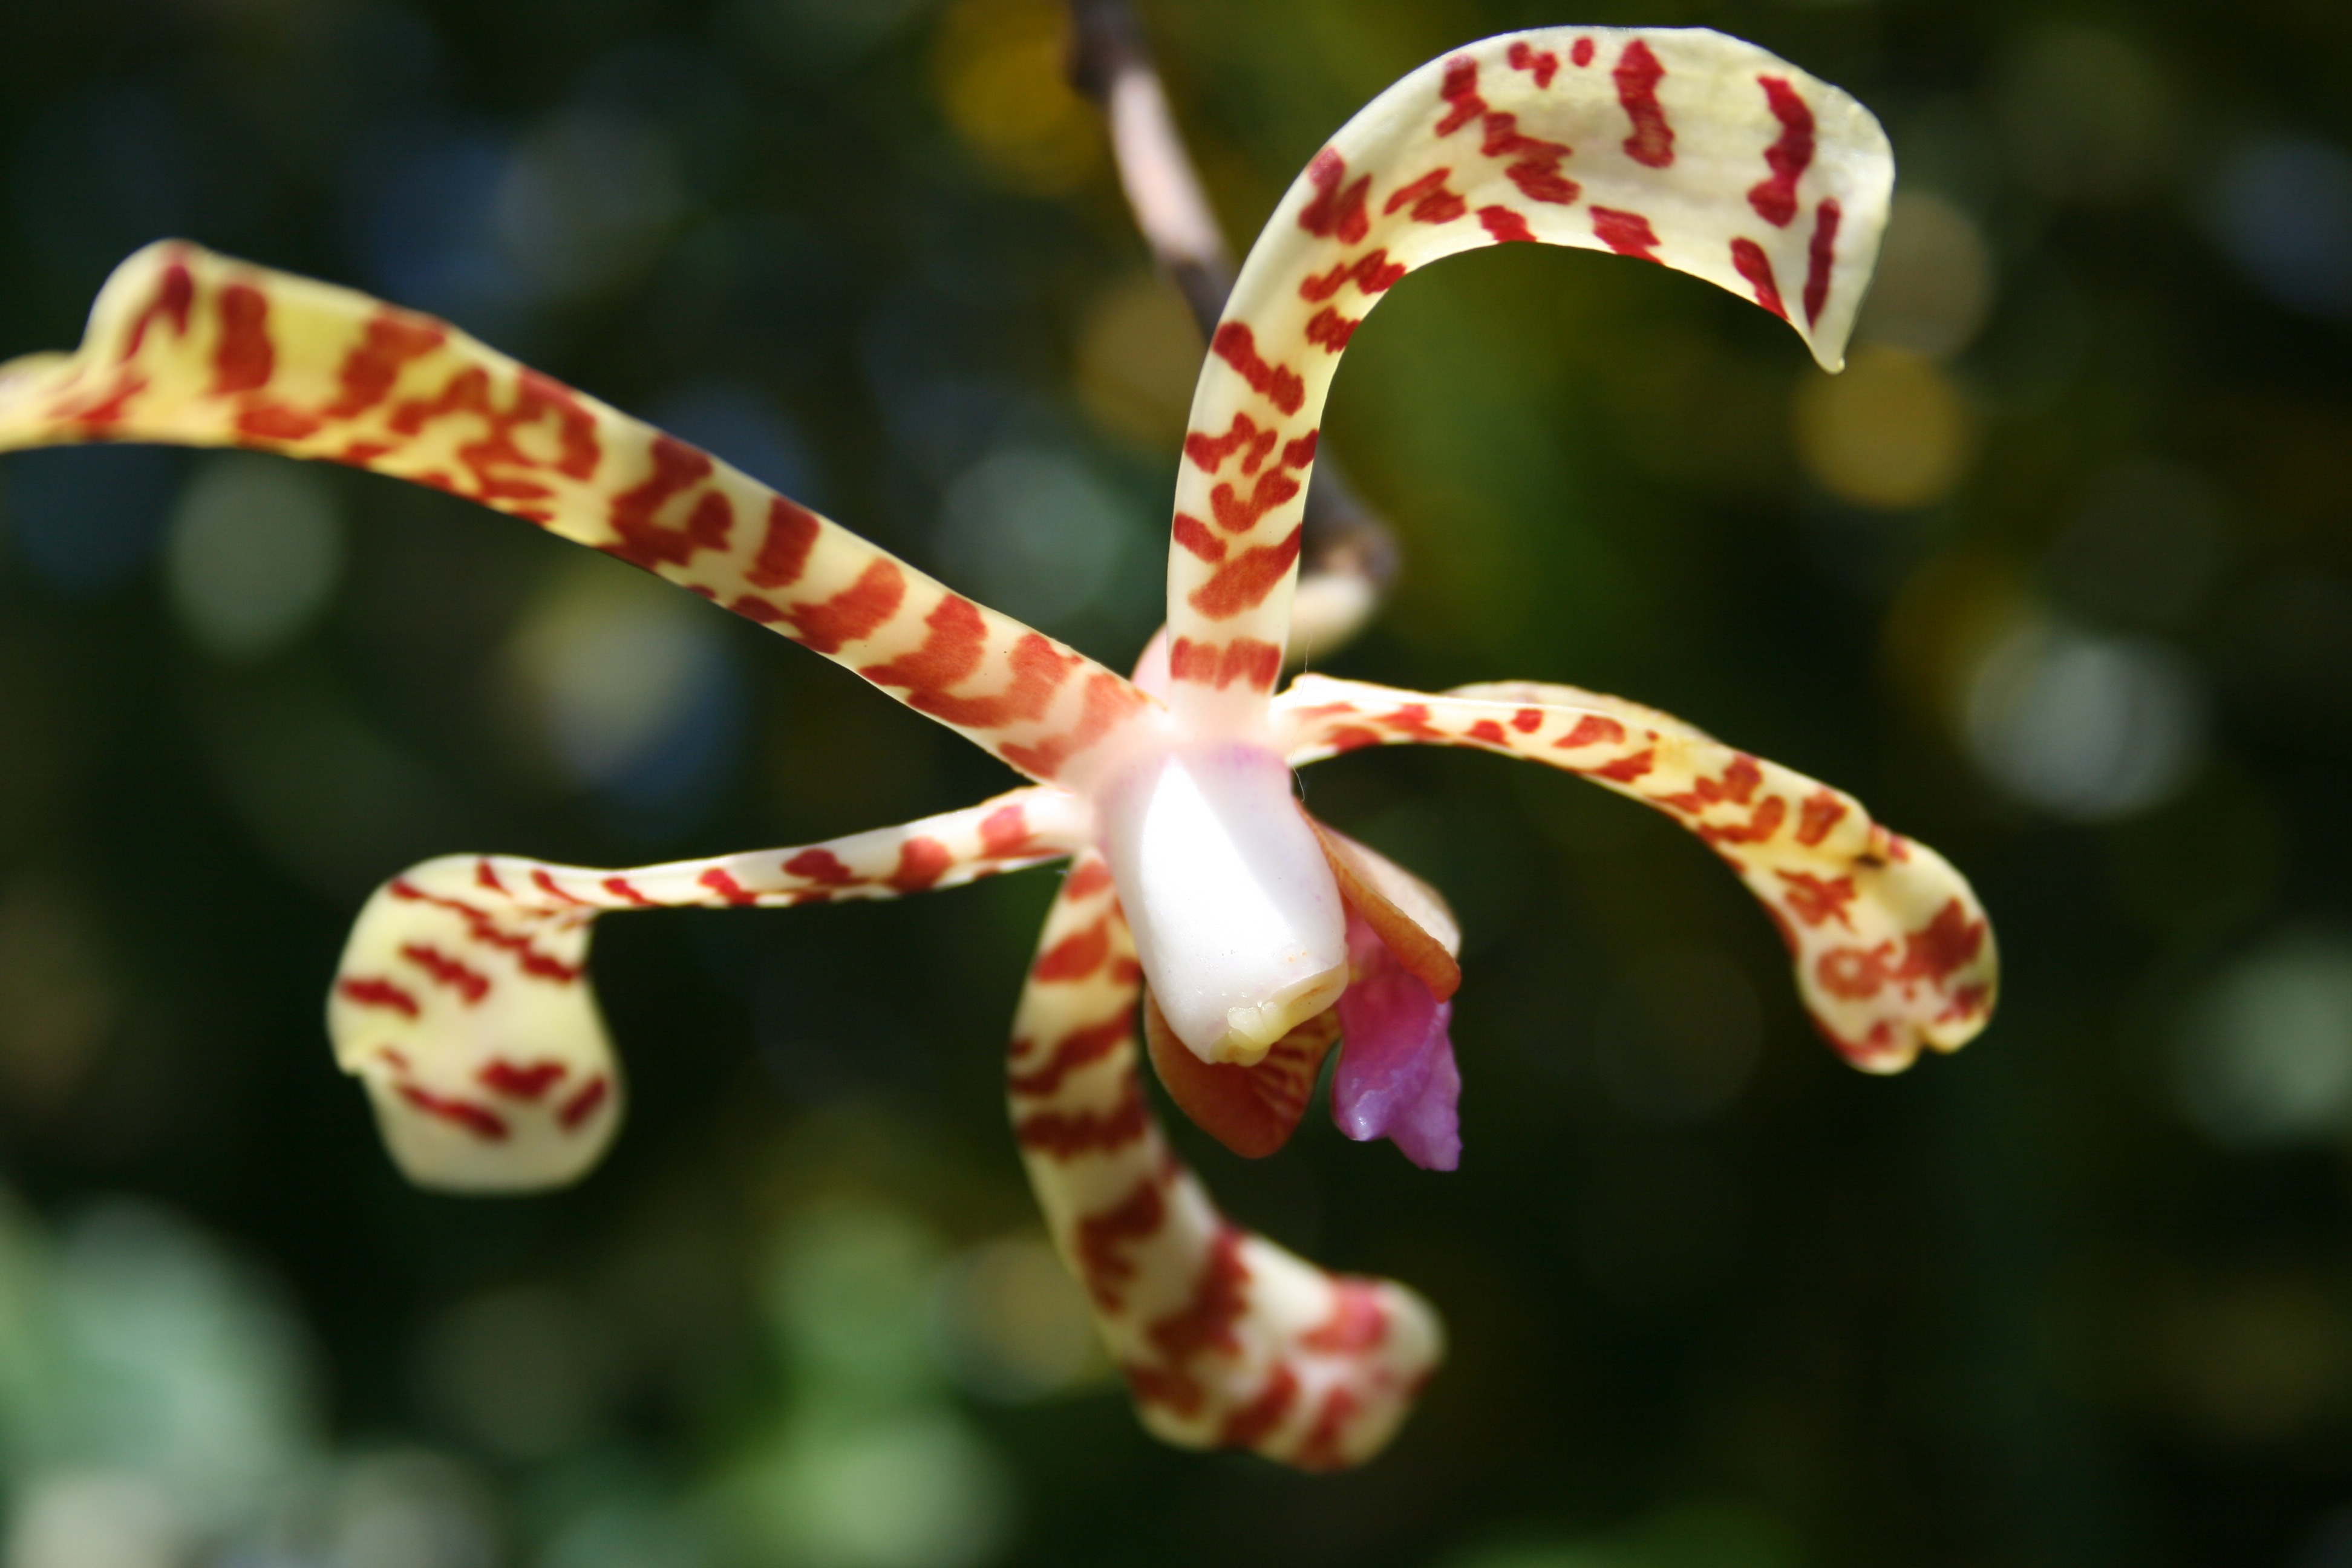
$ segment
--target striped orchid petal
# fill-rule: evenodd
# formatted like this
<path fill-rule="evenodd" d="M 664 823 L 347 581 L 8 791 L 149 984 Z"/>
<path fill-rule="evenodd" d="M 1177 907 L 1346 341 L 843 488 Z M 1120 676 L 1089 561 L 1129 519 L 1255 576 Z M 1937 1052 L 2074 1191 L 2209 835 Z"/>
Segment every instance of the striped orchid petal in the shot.
<path fill-rule="evenodd" d="M 1287 637 L 1304 497 L 1328 387 L 1349 338 L 1385 293 L 1413 268 L 1465 249 L 1522 239 L 1612 252 L 1664 264 L 1736 291 L 1790 321 L 1824 367 L 1836 370 L 1876 253 L 1894 175 L 1891 152 L 1877 121 L 1852 98 L 1756 47 L 1708 30 L 1543 29 L 1491 38 L 1421 67 L 1382 94 L 1335 134 L 1278 205 L 1228 298 L 1194 396 L 1177 489 L 1169 571 L 1171 700 L 1196 728 L 1248 731 L 1273 687 Z"/>
<path fill-rule="evenodd" d="M 328 1025 L 339 1064 L 367 1086 L 388 1146 L 409 1178 L 425 1185 L 464 1191 L 525 1191 L 562 1184 L 582 1176 L 603 1153 L 621 1121 L 621 1079 L 586 973 L 593 921 L 607 911 L 644 908 L 781 906 L 900 897 L 1065 857 L 1087 842 L 1087 812 L 1066 792 L 1044 786 L 1017 790 L 971 808 L 820 844 L 617 871 L 563 867 L 508 856 L 449 856 L 425 862 L 386 883 L 369 901 L 347 943 L 329 1002 Z"/>
<path fill-rule="evenodd" d="M 1794 957 L 1799 988 L 1818 1028 L 1853 1065 L 1872 1072 L 1906 1068 L 1923 1047 L 1954 1051 L 1983 1028 L 1995 1001 L 1998 961 L 1988 921 L 1967 881 L 1937 853 L 1876 824 L 1852 796 L 1720 742 L 1656 710 L 1570 688 L 1528 682 L 1484 683 L 1434 697 L 1358 682 L 1302 676 L 1275 704 L 1295 766 L 1371 744 L 1427 743 L 1472 747 L 1547 763 L 1654 807 L 1685 826 L 1730 864 L 1775 920 Z"/>
<path fill-rule="evenodd" d="M 1164 1439 L 1190 1447 L 1243 1447 L 1305 1469 L 1334 1469 L 1363 1461 L 1388 1441 L 1444 1352 L 1436 1317 L 1418 1295 L 1393 1282 L 1328 1274 L 1226 1219 L 1168 1147 L 1142 1096 L 1134 1040 L 1140 972 L 1108 863 L 1091 853 L 1077 858 L 1051 912 L 1016 1016 L 1008 1075 L 1009 1101 L 1024 1163 L 1060 1251 L 1088 1293 L 1101 1331 L 1129 1381 L 1145 1424 Z"/>
<path fill-rule="evenodd" d="M 29 356 L 0 367 L 0 449 L 104 439 L 243 447 L 349 464 L 459 494 L 652 571 L 826 656 L 1037 779 L 1077 779 L 1113 748 L 1103 743 L 1159 705 L 1085 656 L 956 594 L 870 543 L 697 449 L 520 364 L 445 324 L 342 289 L 250 266 L 182 243 L 163 241 L 127 258 L 100 293 L 78 353 Z"/>

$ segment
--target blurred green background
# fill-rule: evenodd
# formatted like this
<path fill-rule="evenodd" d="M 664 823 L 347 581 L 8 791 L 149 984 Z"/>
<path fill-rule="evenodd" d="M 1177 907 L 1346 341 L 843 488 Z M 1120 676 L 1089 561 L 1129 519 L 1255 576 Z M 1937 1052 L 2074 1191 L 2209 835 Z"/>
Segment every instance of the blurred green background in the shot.
<path fill-rule="evenodd" d="M 1314 807 L 1445 888 L 1465 919 L 1464 1168 L 1433 1176 L 1315 1118 L 1262 1165 L 1184 1142 L 1233 1212 L 1328 1264 L 1405 1278 L 1443 1309 L 1455 1350 L 1391 1455 L 1338 1479 L 1163 1450 L 1138 1429 L 1044 1243 L 1002 1116 L 999 1052 L 1049 872 L 898 904 L 608 921 L 597 968 L 635 1099 L 614 1157 L 575 1192 L 516 1203 L 425 1196 L 397 1180 L 320 1025 L 333 955 L 366 889 L 416 858 L 473 848 L 610 865 L 827 837 L 963 804 L 1010 782 L 995 763 L 826 664 L 615 563 L 431 492 L 244 454 L 84 448 L 0 460 L 0 1447 L 6 1568 L 982 1568 L 988 1564 L 1425 1564 L 1434 1568 L 1808 1568 L 1843 1565 L 2352 1564 L 2352 11 L 2340 1 L 1664 0 L 1564 14 L 1517 0 L 1144 0 L 1174 99 L 1231 232 L 1244 241 L 1323 136 L 1392 78 L 1463 40 L 1548 22 L 1706 24 L 1752 38 L 1855 92 L 1886 121 L 1903 170 L 1885 263 L 1846 376 L 1824 379 L 1780 322 L 1694 280 L 1593 255 L 1506 247 L 1412 278 L 1360 331 L 1325 429 L 1409 552 L 1391 608 L 1330 670 L 1427 688 L 1505 676 L 1574 681 L 1646 700 L 1855 793 L 1972 875 L 2001 936 L 2008 994 L 1980 1042 L 1892 1081 L 1853 1074 L 1811 1037 L 1768 921 L 1672 824 L 1554 773 L 1465 753 L 1360 754 L 1307 775 Z M 0 353 L 68 346 L 109 267 L 166 234 L 436 310 L 550 372 L 703 444 L 977 595 L 1122 666 L 1153 628 L 1171 475 L 1200 344 L 1130 229 L 1092 111 L 1061 86 L 1051 0 L 11 0 L 0 8 Z"/>

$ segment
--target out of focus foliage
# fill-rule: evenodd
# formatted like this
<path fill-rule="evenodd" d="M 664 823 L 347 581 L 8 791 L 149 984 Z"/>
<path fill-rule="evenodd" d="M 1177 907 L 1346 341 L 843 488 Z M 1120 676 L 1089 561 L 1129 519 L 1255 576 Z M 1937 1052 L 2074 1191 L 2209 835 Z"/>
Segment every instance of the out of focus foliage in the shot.
<path fill-rule="evenodd" d="M 424 854 L 478 847 L 603 864 L 814 838 L 961 804 L 1001 781 L 985 758 L 824 664 L 615 564 L 436 495 L 245 455 L 79 449 L 0 462 L 0 1446 L 8 1568 L 750 1568 L 1286 1563 L 1540 1568 L 2352 1563 L 2352 10 L 2337 1 L 1664 0 L 1564 14 L 1521 0 L 1174 0 L 1143 6 L 1219 205 L 1244 241 L 1325 133 L 1397 74 L 1465 38 L 1537 22 L 1707 24 L 1755 39 L 1854 91 L 1889 125 L 1903 174 L 1882 273 L 1846 377 L 1822 378 L 1780 323 L 1698 283 L 1605 258 L 1508 247 L 1415 277 L 1362 330 L 1327 433 L 1405 537 L 1404 584 L 1373 635 L 1332 668 L 1423 686 L 1508 676 L 1571 680 L 1648 700 L 1853 790 L 1974 875 L 2009 960 L 2005 1011 L 1980 1043 L 1892 1082 L 1854 1076 L 1808 1037 L 1770 931 L 1701 849 L 1622 803 L 1480 755 L 1362 755 L 1315 774 L 1315 808 L 1445 886 L 1468 928 L 1464 1169 L 1438 1178 L 1317 1125 L 1262 1167 L 1191 1150 L 1236 1211 L 1332 1265 L 1399 1273 L 1440 1303 L 1457 1348 L 1391 1456 L 1334 1480 L 1163 1451 L 1136 1428 L 1041 1237 L 1001 1117 L 998 1052 L 1046 874 L 892 906 L 615 919 L 599 944 L 603 991 L 635 1079 L 633 1122 L 610 1166 L 572 1194 L 503 1204 L 422 1196 L 397 1181 L 320 1037 L 320 998 L 346 921 L 372 884 Z M 1129 228 L 1092 114 L 1063 88 L 1048 0 L 17 0 L 0 9 L 0 352 L 66 346 L 110 265 L 166 233 L 443 312 L 510 352 L 717 450 L 988 600 L 1122 663 L 1153 626 L 1167 496 L 1199 342 Z"/>

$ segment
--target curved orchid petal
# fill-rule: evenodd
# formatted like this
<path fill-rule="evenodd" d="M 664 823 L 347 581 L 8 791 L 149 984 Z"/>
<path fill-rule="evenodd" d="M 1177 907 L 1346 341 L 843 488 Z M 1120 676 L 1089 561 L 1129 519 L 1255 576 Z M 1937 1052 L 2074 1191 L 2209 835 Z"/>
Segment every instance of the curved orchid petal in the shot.
<path fill-rule="evenodd" d="M 1112 671 L 1013 619 L 966 599 L 866 542 L 689 446 L 523 366 L 446 324 L 339 288 L 250 266 L 178 242 L 162 242 L 127 258 L 100 291 L 78 353 L 28 356 L 0 367 L 0 449 L 102 439 L 246 447 L 349 464 L 456 493 L 648 569 L 828 657 L 1037 779 L 1078 779 L 1109 750 L 1102 742 L 1156 705 Z"/>
<path fill-rule="evenodd" d="M 1345 1040 L 1332 1084 L 1332 1115 L 1345 1135 L 1360 1142 L 1387 1137 L 1423 1168 L 1451 1171 L 1458 1167 L 1461 1151 L 1457 1110 L 1461 1082 L 1450 1038 L 1452 1006 L 1399 957 L 1370 921 L 1359 913 L 1349 922 L 1349 944 L 1354 969 L 1349 988 L 1336 1007 Z"/>
<path fill-rule="evenodd" d="M 1247 730 L 1262 712 L 1286 644 L 1305 487 L 1329 383 L 1350 336 L 1381 297 L 1410 270 L 1462 249 L 1521 239 L 1610 251 L 1658 262 L 1738 291 L 1790 321 L 1824 367 L 1835 370 L 1874 258 L 1894 175 L 1891 151 L 1875 120 L 1848 95 L 1751 45 L 1710 31 L 1556 28 L 1493 37 L 1420 68 L 1383 93 L 1338 132 L 1277 205 L 1232 291 L 1195 394 L 1177 490 L 1168 575 L 1172 702 L 1197 729 Z"/>
<path fill-rule="evenodd" d="M 1092 853 L 1076 860 L 1050 914 L 1016 1018 L 1008 1074 L 1009 1102 L 1025 1164 L 1063 1257 L 1086 1287 L 1106 1341 L 1128 1378 L 1147 1426 L 1180 1446 L 1243 1447 L 1306 1469 L 1330 1469 L 1361 1462 L 1386 1444 L 1444 1352 L 1440 1324 L 1423 1300 L 1395 1282 L 1331 1275 L 1226 1220 L 1167 1146 L 1142 1097 L 1136 1059 L 1134 1021 L 1140 975 L 1107 863 Z"/>
<path fill-rule="evenodd" d="M 1875 1073 L 1907 1068 L 1923 1047 L 1950 1052 L 1972 1038 L 1989 1019 L 1997 986 L 1997 954 L 1989 924 L 1969 883 L 1937 854 L 1875 824 L 1853 797 L 1715 741 L 1652 710 L 1568 688 L 1520 682 L 1489 683 L 1432 697 L 1364 683 L 1302 676 L 1275 704 L 1294 766 L 1367 745 L 1412 742 L 1469 746 L 1544 762 L 1660 809 L 1691 830 L 1728 862 L 1774 918 L 1791 951 L 1802 995 L 1818 1028 L 1852 1064 Z"/>
<path fill-rule="evenodd" d="M 621 1120 L 621 1079 L 585 969 L 593 920 L 608 910 L 656 907 L 779 905 L 900 897 L 1066 856 L 1086 843 L 1087 813 L 1063 790 L 1033 786 L 965 810 L 815 845 L 617 871 L 557 866 L 509 856 L 450 856 L 425 862 L 393 879 L 373 896 L 346 943 L 327 1018 L 339 1065 L 366 1084 L 386 1142 L 407 1176 L 422 1184 L 462 1191 L 526 1191 L 575 1181 L 599 1159 Z"/>

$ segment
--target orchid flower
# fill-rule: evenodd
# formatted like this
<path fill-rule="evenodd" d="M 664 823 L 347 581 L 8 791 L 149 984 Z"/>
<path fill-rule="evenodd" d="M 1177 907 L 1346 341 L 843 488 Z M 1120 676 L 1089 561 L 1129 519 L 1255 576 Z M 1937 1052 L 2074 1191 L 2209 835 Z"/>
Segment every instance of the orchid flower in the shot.
<path fill-rule="evenodd" d="M 1459 1077 L 1448 1032 L 1459 932 L 1441 897 L 1405 870 L 1305 815 L 1292 769 L 1369 744 L 1462 745 L 1546 763 L 1664 812 L 1720 855 L 1778 922 L 1813 1021 L 1855 1067 L 1887 1073 L 1972 1037 L 1992 1006 L 1996 955 L 1968 884 L 1937 854 L 1876 825 L 1854 799 L 1640 705 L 1561 685 L 1505 681 L 1428 695 L 1314 676 L 1276 690 L 1289 637 L 1303 497 L 1331 376 L 1362 317 L 1410 270 L 1458 250 L 1522 239 L 1613 251 L 1707 279 L 1778 313 L 1835 371 L 1874 258 L 1893 175 L 1885 135 L 1854 100 L 1757 47 L 1709 31 L 1586 28 L 1528 31 L 1475 44 L 1410 73 L 1343 127 L 1285 195 L 1238 276 L 1199 381 L 1176 486 L 1165 626 L 1129 678 L 971 600 L 721 462 L 441 324 L 353 292 L 163 242 L 127 259 L 100 293 L 82 348 L 0 367 L 0 447 L 117 439 L 241 447 L 352 464 L 459 494 L 637 564 L 803 644 L 966 737 L 1034 782 L 967 809 L 820 844 L 616 871 L 478 854 L 428 860 L 385 883 L 362 912 L 333 983 L 328 1021 L 339 1065 L 363 1081 L 394 1159 L 415 1182 L 461 1191 L 520 1191 L 572 1182 L 608 1146 L 623 1113 L 622 1082 L 584 971 L 593 921 L 615 910 L 887 899 L 1068 858 L 1015 1019 L 1007 1087 L 1017 1142 L 1051 1226 L 1153 1432 L 1181 1445 L 1242 1447 L 1308 1469 L 1360 1463 L 1387 1442 L 1443 1352 L 1435 1314 L 1401 1284 L 1329 1274 L 1227 1221 L 1167 1145 L 1139 1087 L 1139 1034 L 1172 1099 L 1242 1153 L 1270 1153 L 1295 1128 L 1334 1045 L 1333 1114 L 1352 1138 L 1389 1137 L 1423 1166 L 1455 1164 Z"/>

